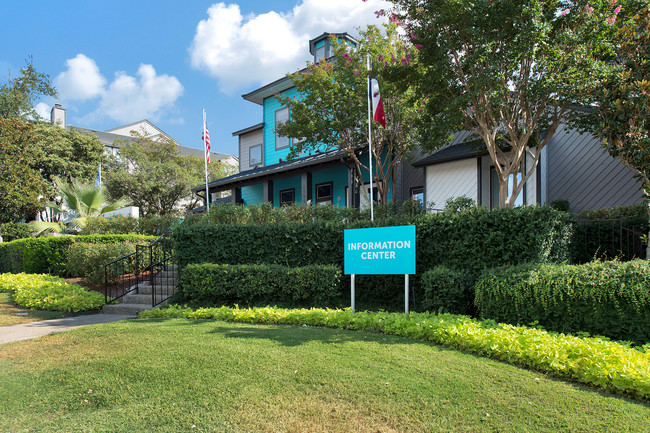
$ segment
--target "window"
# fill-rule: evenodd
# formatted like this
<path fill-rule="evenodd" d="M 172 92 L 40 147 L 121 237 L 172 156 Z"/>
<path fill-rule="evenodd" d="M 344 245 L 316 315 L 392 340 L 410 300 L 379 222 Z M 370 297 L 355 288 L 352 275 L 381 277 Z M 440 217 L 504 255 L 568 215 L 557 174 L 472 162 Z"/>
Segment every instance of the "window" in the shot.
<path fill-rule="evenodd" d="M 285 107 L 280 109 L 275 112 L 275 122 L 276 126 L 279 124 L 283 124 L 287 122 L 289 118 L 289 108 Z M 278 150 L 289 146 L 289 137 L 284 137 L 280 136 L 276 129 L 275 136 L 275 149 Z"/>
<path fill-rule="evenodd" d="M 249 148 L 249 166 L 253 167 L 262 163 L 262 145 L 261 144 L 257 145 L 256 145 Z"/>
<path fill-rule="evenodd" d="M 490 208 L 492 209 L 499 208 L 500 198 L 499 179 L 495 167 L 490 167 Z M 523 194 L 524 190 L 523 187 L 521 191 L 515 201 L 514 205 L 515 207 L 524 205 Z M 508 182 L 508 193 L 512 190 L 514 175 L 510 175 Z M 521 173 L 517 173 L 517 181 L 521 183 Z"/>
<path fill-rule="evenodd" d="M 284 190 L 280 191 L 280 206 L 293 204 L 295 201 L 295 189 L 286 189 L 288 190 Z"/>
<path fill-rule="evenodd" d="M 316 49 L 315 60 L 315 62 L 319 62 L 321 60 L 325 58 L 325 47 L 324 45 Z"/>
<path fill-rule="evenodd" d="M 333 204 L 333 182 L 328 183 L 316 184 L 316 204 L 319 205 Z"/>
<path fill-rule="evenodd" d="M 411 199 L 415 201 L 420 201 L 418 202 L 423 203 L 424 199 L 424 191 L 423 187 L 412 187 L 410 190 L 410 195 Z"/>

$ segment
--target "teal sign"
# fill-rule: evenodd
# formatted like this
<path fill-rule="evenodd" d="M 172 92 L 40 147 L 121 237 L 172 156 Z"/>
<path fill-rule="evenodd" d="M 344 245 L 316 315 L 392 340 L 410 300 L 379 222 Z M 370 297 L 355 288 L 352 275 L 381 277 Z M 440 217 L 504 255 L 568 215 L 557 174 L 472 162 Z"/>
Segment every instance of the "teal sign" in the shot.
<path fill-rule="evenodd" d="M 344 230 L 344 274 L 416 274 L 415 251 L 415 226 L 402 226 Z"/>

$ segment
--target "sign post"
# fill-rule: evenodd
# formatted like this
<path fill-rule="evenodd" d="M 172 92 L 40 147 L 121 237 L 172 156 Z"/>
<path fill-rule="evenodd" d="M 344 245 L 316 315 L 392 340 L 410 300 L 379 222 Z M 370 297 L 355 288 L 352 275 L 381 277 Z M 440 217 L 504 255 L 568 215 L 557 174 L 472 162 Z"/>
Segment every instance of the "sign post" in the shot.
<path fill-rule="evenodd" d="M 400 226 L 362 229 L 350 229 L 344 231 L 344 273 L 351 275 L 351 309 L 355 311 L 355 275 L 378 275 L 405 274 L 405 313 L 409 312 L 409 274 L 415 274 L 416 267 L 415 256 L 415 226 Z"/>

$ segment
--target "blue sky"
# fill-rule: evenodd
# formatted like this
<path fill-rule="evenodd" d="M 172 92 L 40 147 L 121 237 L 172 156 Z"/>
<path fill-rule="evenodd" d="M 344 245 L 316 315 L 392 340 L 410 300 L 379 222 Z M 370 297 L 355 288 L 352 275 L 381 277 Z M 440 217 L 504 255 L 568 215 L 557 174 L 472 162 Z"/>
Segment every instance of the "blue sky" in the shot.
<path fill-rule="evenodd" d="M 391 6 L 381 0 L 277 0 L 269 1 L 239 0 L 235 2 L 160 0 L 60 0 L 43 2 L 5 1 L 0 7 L 3 23 L 0 27 L 0 40 L 4 41 L 0 54 L 0 82 L 6 82 L 10 72 L 16 76 L 29 55 L 38 71 L 49 74 L 59 93 L 59 100 L 48 98 L 39 102 L 38 110 L 45 115 L 56 101 L 67 110 L 68 124 L 103 130 L 147 119 L 186 146 L 201 148 L 202 108 L 206 109 L 213 151 L 237 154 L 237 142 L 232 132 L 262 122 L 262 108 L 242 99 L 241 95 L 255 89 L 303 66 L 309 58 L 308 40 L 325 32 L 346 32 L 356 35 L 356 28 L 379 23 L 373 11 Z"/>

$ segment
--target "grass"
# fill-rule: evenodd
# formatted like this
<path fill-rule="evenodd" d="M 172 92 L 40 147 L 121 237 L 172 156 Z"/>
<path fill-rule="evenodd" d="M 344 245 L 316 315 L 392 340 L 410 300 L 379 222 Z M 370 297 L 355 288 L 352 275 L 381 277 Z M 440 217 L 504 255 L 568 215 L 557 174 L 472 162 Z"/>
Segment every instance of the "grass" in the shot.
<path fill-rule="evenodd" d="M 509 432 L 608 431 L 647 432 L 650 406 L 614 396 L 496 361 L 399 337 L 323 328 L 240 324 L 215 321 L 193 321 L 182 319 L 141 319 L 82 328 L 29 341 L 0 345 L 0 431 L 28 432 L 134 432 L 145 431 L 170 432 L 440 432 Z"/>
<path fill-rule="evenodd" d="M 25 309 L 17 306 L 12 302 L 12 297 L 10 293 L 4 293 L 0 292 L 0 327 L 43 320 L 63 318 L 64 314 L 57 312 Z"/>

